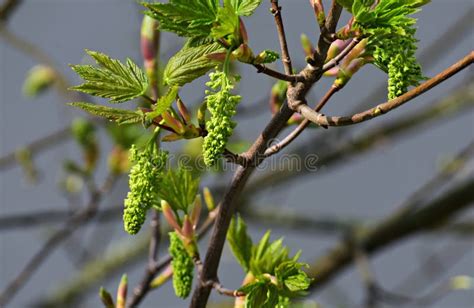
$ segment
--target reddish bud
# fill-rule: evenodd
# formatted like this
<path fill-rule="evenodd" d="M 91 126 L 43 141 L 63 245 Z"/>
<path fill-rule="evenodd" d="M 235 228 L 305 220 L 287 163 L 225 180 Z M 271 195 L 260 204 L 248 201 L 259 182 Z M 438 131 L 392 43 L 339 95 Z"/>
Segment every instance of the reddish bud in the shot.
<path fill-rule="evenodd" d="M 307 57 L 311 57 L 314 54 L 315 50 L 315 49 L 312 43 L 306 34 L 301 34 L 300 41 L 305 54 Z"/>
<path fill-rule="evenodd" d="M 194 204 L 194 206 L 191 213 L 191 220 L 193 227 L 193 229 L 195 229 L 199 220 L 202 207 L 201 196 L 198 194 L 195 199 Z"/>
<path fill-rule="evenodd" d="M 167 111 L 162 114 L 163 120 L 164 120 L 166 125 L 173 129 L 177 134 L 184 134 L 185 130 L 183 125 L 179 120 L 175 118 Z"/>
<path fill-rule="evenodd" d="M 216 206 L 215 205 L 214 199 L 211 192 L 210 191 L 208 187 L 204 187 L 203 191 L 204 197 L 205 202 L 208 210 L 209 212 L 215 209 Z"/>
<path fill-rule="evenodd" d="M 126 274 L 124 274 L 121 279 L 117 292 L 117 303 L 116 307 L 119 308 L 125 308 L 127 296 L 128 283 L 128 279 Z"/>
<path fill-rule="evenodd" d="M 177 106 L 180 114 L 183 119 L 185 124 L 190 122 L 191 120 L 191 116 L 187 108 L 180 98 L 178 96 L 177 102 Z"/>
<path fill-rule="evenodd" d="M 241 18 L 239 18 L 239 26 L 240 36 L 244 44 L 247 44 L 248 42 L 248 34 L 246 30 L 246 28 Z"/>
<path fill-rule="evenodd" d="M 180 234 L 181 234 L 181 228 L 178 223 L 176 219 L 176 217 L 171 207 L 167 201 L 163 200 L 161 202 L 161 208 L 165 219 L 172 228 Z"/>

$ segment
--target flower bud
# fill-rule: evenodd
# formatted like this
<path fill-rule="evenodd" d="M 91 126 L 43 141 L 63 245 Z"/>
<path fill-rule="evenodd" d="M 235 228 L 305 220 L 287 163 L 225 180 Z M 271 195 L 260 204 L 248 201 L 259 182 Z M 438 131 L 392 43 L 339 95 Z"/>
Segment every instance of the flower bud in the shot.
<path fill-rule="evenodd" d="M 190 122 L 191 120 L 191 116 L 187 108 L 181 99 L 181 98 L 178 97 L 177 100 L 177 105 L 179 112 L 185 123 L 185 124 Z"/>
<path fill-rule="evenodd" d="M 300 38 L 301 44 L 304 52 L 307 57 L 311 57 L 315 51 L 315 49 L 312 43 L 306 34 L 302 33 Z"/>
<path fill-rule="evenodd" d="M 261 64 L 272 63 L 276 61 L 280 57 L 279 54 L 273 51 L 269 50 L 265 50 L 263 51 L 257 55 L 253 61 L 254 64 Z"/>
<path fill-rule="evenodd" d="M 159 42 L 160 33 L 158 29 L 158 22 L 154 19 L 146 15 L 145 15 L 142 22 L 141 31 L 141 47 L 142 55 L 144 59 L 144 63 L 145 71 L 149 80 L 152 89 L 156 89 L 158 86 L 158 68 L 157 57 Z M 153 93 L 156 98 L 157 93 Z"/>
<path fill-rule="evenodd" d="M 37 65 L 32 68 L 28 72 L 25 80 L 23 86 L 23 95 L 30 97 L 36 97 L 50 87 L 57 79 L 55 71 L 51 67 L 44 65 Z"/>
<path fill-rule="evenodd" d="M 330 46 L 327 54 L 327 58 L 326 61 L 328 61 L 334 58 L 350 44 L 351 40 L 344 40 L 336 39 Z"/>
<path fill-rule="evenodd" d="M 105 288 L 101 287 L 100 286 L 99 295 L 100 296 L 102 303 L 103 303 L 105 308 L 114 308 L 116 307 L 113 300 L 112 296 L 110 294 Z"/>
<path fill-rule="evenodd" d="M 233 56 L 239 61 L 245 63 L 253 63 L 253 62 L 255 58 L 252 51 L 248 45 L 246 44 L 241 44 L 239 47 L 232 52 L 232 56 Z"/>
<path fill-rule="evenodd" d="M 167 111 L 166 111 L 162 114 L 163 120 L 164 120 L 166 125 L 172 128 L 176 133 L 181 135 L 184 134 L 185 130 L 184 126 L 183 125 L 179 120 L 175 118 Z"/>
<path fill-rule="evenodd" d="M 163 200 L 161 200 L 161 209 L 165 218 L 165 219 L 172 228 L 181 233 L 181 227 L 178 223 L 176 219 L 176 217 L 171 207 L 167 201 Z"/>
<path fill-rule="evenodd" d="M 195 229 L 199 220 L 202 207 L 201 197 L 198 193 L 196 196 L 192 211 L 191 212 L 191 220 L 193 227 L 193 229 Z"/>
<path fill-rule="evenodd" d="M 125 308 L 126 306 L 127 293 L 128 285 L 128 279 L 126 274 L 124 274 L 121 279 L 119 286 L 117 290 L 117 303 L 116 308 Z"/>
<path fill-rule="evenodd" d="M 129 156 L 128 150 L 125 149 L 120 146 L 115 146 L 110 153 L 108 158 L 108 162 L 109 170 L 114 173 L 117 174 L 127 173 L 130 168 L 130 162 L 128 158 Z"/>
<path fill-rule="evenodd" d="M 204 187 L 203 191 L 204 197 L 205 202 L 208 210 L 210 212 L 214 210 L 216 206 L 215 205 L 214 199 L 211 192 L 210 191 L 208 187 Z"/>
<path fill-rule="evenodd" d="M 206 118 L 207 103 L 205 100 L 200 106 L 197 113 L 197 117 L 198 123 L 201 128 L 205 128 Z"/>

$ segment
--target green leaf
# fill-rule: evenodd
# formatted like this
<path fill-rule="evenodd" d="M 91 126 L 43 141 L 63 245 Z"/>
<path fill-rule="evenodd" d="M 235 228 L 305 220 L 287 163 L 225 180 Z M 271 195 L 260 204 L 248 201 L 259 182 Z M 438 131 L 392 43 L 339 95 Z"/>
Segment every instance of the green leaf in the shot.
<path fill-rule="evenodd" d="M 240 44 L 239 31 L 240 24 L 238 15 L 235 13 L 234 9 L 228 0 L 224 0 L 224 7 L 219 7 L 215 22 L 211 30 L 211 37 L 217 40 L 221 38 L 227 38 L 231 45 L 236 46 Z"/>
<path fill-rule="evenodd" d="M 222 52 L 224 49 L 217 43 L 213 43 L 194 47 L 184 47 L 169 60 L 164 71 L 164 83 L 168 85 L 174 85 L 181 86 L 192 81 L 197 78 L 205 74 L 219 63 L 219 61 L 210 59 L 208 55 L 213 53 Z"/>
<path fill-rule="evenodd" d="M 258 282 L 253 284 L 250 290 L 247 294 L 245 300 L 245 308 L 261 308 L 267 300 L 267 295 L 268 289 L 266 283 L 262 282 Z"/>
<path fill-rule="evenodd" d="M 252 15 L 256 8 L 261 4 L 262 0 L 229 0 L 232 5 L 234 9 L 236 14 L 240 16 L 248 16 Z"/>
<path fill-rule="evenodd" d="M 93 104 L 84 102 L 75 102 L 67 104 L 76 107 L 82 109 L 90 114 L 102 117 L 115 122 L 119 124 L 129 124 L 142 122 L 144 115 L 142 111 L 137 111 L 127 110 L 98 105 Z"/>
<path fill-rule="evenodd" d="M 71 65 L 72 69 L 82 78 L 86 81 L 84 84 L 70 88 L 70 89 L 80 91 L 89 94 L 110 99 L 111 102 L 118 103 L 130 100 L 145 94 L 148 87 L 148 80 L 144 72 L 131 60 L 127 58 L 126 65 L 117 60 L 111 58 L 103 53 L 87 50 L 86 51 L 91 57 L 96 60 L 98 67 L 90 65 Z"/>
<path fill-rule="evenodd" d="M 194 203 L 199 186 L 199 177 L 194 177 L 192 171 L 186 167 L 181 167 L 177 170 L 169 169 L 166 175 L 163 177 L 161 187 L 157 195 L 162 199 L 167 201 L 175 212 L 180 210 L 187 214 L 190 207 Z"/>
<path fill-rule="evenodd" d="M 269 280 L 265 280 L 261 281 L 258 281 L 245 286 L 238 290 L 245 292 L 247 294 L 245 298 L 245 308 L 272 308 L 277 307 L 279 301 L 279 297 L 278 290 Z"/>
<path fill-rule="evenodd" d="M 209 36 L 214 21 L 215 21 L 220 0 L 195 0 L 191 1 L 187 0 L 170 0 L 169 3 L 148 3 L 144 2 L 141 4 L 150 10 L 145 13 L 161 22 L 160 23 L 160 29 L 176 33 L 177 35 L 187 37 L 205 37 Z"/>
<path fill-rule="evenodd" d="M 158 116 L 159 116 L 165 112 L 172 104 L 176 99 L 179 90 L 179 86 L 174 86 L 170 87 L 165 95 L 161 97 L 153 107 L 153 111 L 150 112 L 146 114 L 147 118 L 149 119 L 153 119 Z"/>
<path fill-rule="evenodd" d="M 337 0 L 338 3 L 347 10 L 351 13 L 352 13 L 352 7 L 354 0 Z"/>
<path fill-rule="evenodd" d="M 300 268 L 308 265 L 292 261 L 282 262 L 275 270 L 275 275 L 280 284 L 285 286 L 290 292 L 297 292 L 306 290 L 309 287 L 311 280 L 303 270 Z"/>
<path fill-rule="evenodd" d="M 237 216 L 238 217 L 232 219 L 230 225 L 227 235 L 227 239 L 229 243 L 231 250 L 239 263 L 241 265 L 245 272 L 249 272 L 250 267 L 249 261 L 250 262 L 252 247 L 252 241 L 250 237 L 247 232 L 247 227 L 245 223 L 241 217 Z"/>

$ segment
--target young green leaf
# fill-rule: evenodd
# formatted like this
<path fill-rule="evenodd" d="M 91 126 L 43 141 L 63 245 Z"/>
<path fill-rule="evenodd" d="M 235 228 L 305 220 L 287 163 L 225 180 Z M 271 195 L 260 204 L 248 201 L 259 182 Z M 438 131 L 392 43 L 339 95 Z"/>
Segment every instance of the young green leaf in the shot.
<path fill-rule="evenodd" d="M 211 37 L 217 40 L 222 38 L 226 38 L 230 45 L 235 46 L 240 44 L 239 32 L 239 28 L 240 24 L 238 15 L 235 12 L 229 0 L 224 0 L 224 7 L 219 7 L 215 22 L 211 30 Z"/>
<path fill-rule="evenodd" d="M 182 86 L 205 74 L 219 63 L 219 61 L 210 59 L 208 55 L 218 52 L 222 52 L 224 50 L 219 43 L 212 43 L 194 47 L 185 46 L 169 60 L 165 68 L 163 77 L 165 84 L 170 85 Z"/>
<path fill-rule="evenodd" d="M 214 21 L 215 21 L 220 0 L 195 0 L 191 1 L 187 0 L 170 0 L 169 3 L 149 3 L 143 2 L 142 5 L 149 9 L 146 13 L 160 22 L 160 29 L 173 32 L 180 36 L 189 37 L 205 37 L 209 36 Z"/>
<path fill-rule="evenodd" d="M 245 223 L 241 217 L 237 216 L 232 219 L 230 225 L 227 235 L 227 239 L 229 243 L 231 249 L 233 253 L 237 260 L 246 273 L 250 270 L 250 261 L 252 249 L 252 241 L 250 237 L 247 232 L 247 227 Z"/>
<path fill-rule="evenodd" d="M 145 74 L 132 60 L 128 59 L 125 64 L 102 53 L 88 50 L 85 50 L 91 57 L 96 60 L 98 67 L 90 65 L 71 65 L 72 69 L 86 81 L 82 85 L 71 87 L 72 90 L 80 91 L 89 94 L 110 99 L 111 102 L 118 103 L 130 100 L 145 94 L 148 87 L 148 80 Z"/>
<path fill-rule="evenodd" d="M 298 263 L 294 261 L 287 261 L 282 263 L 277 267 L 275 271 L 275 275 L 279 283 L 284 286 L 288 291 L 293 292 L 297 292 L 306 290 L 309 287 L 311 280 L 303 270 L 300 269 L 307 264 L 302 263 Z"/>
<path fill-rule="evenodd" d="M 102 117 L 115 122 L 119 124 L 126 124 L 139 123 L 143 121 L 144 115 L 142 111 L 137 111 L 127 110 L 98 105 L 90 103 L 84 102 L 74 102 L 68 104 L 68 105 L 82 109 L 90 114 Z"/>
<path fill-rule="evenodd" d="M 199 186 L 199 178 L 193 176 L 192 171 L 185 167 L 181 167 L 177 170 L 169 169 L 167 173 L 162 180 L 162 186 L 157 195 L 162 199 L 167 201 L 175 212 L 180 210 L 187 214 L 190 207 L 194 203 Z"/>
<path fill-rule="evenodd" d="M 257 282 L 247 285 L 238 290 L 246 293 L 245 302 L 245 308 L 272 308 L 277 307 L 279 300 L 279 296 L 277 288 L 269 281 L 257 281 Z"/>
<path fill-rule="evenodd" d="M 248 16 L 252 15 L 256 8 L 261 4 L 262 0 L 229 0 L 232 5 L 234 9 L 236 14 L 240 16 Z"/>
<path fill-rule="evenodd" d="M 153 119 L 158 116 L 159 116 L 165 112 L 172 104 L 175 101 L 178 94 L 179 88 L 178 86 L 173 86 L 168 89 L 168 90 L 166 94 L 160 98 L 154 106 L 152 111 L 146 114 L 147 118 L 149 119 Z"/>

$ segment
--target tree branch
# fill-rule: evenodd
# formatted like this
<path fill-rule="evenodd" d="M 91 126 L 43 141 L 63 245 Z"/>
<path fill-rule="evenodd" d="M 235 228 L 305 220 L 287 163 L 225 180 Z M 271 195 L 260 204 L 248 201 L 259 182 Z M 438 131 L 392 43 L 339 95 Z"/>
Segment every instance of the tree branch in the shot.
<path fill-rule="evenodd" d="M 307 119 L 303 119 L 303 121 L 290 133 L 286 137 L 276 144 L 266 149 L 264 156 L 269 157 L 279 152 L 287 146 L 299 136 L 306 128 L 311 122 Z M 336 92 L 338 92 L 341 88 L 333 84 L 315 108 L 315 112 L 319 112 Z"/>
<path fill-rule="evenodd" d="M 2 6 L 0 6 L 0 22 L 6 22 L 11 15 L 14 11 L 22 2 L 22 0 L 6 0 Z"/>
<path fill-rule="evenodd" d="M 262 64 L 253 64 L 253 66 L 257 69 L 257 73 L 262 73 L 271 77 L 275 78 L 279 80 L 295 83 L 303 80 L 303 77 L 298 75 L 286 74 L 281 73 L 277 71 L 271 69 Z"/>
<path fill-rule="evenodd" d="M 351 125 L 366 121 L 388 112 L 408 102 L 431 89 L 469 66 L 474 60 L 474 52 L 470 52 L 470 53 L 447 69 L 427 81 L 419 86 L 396 98 L 381 104 L 375 107 L 351 116 L 344 116 L 340 117 L 326 116 L 313 110 L 307 105 L 302 103 L 296 106 L 296 111 L 298 112 L 304 117 L 312 122 L 321 126 L 340 126 Z"/>

